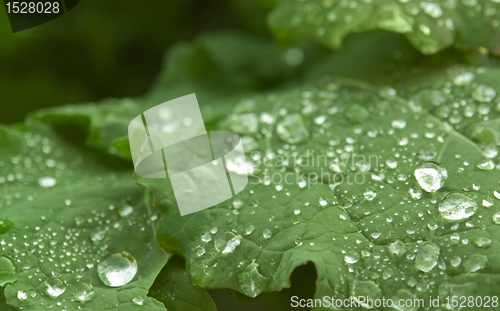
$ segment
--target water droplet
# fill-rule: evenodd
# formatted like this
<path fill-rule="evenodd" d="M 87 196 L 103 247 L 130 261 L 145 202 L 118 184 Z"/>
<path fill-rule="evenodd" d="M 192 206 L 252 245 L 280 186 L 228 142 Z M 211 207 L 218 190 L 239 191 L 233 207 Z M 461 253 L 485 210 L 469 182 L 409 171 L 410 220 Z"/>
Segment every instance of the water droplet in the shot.
<path fill-rule="evenodd" d="M 64 282 L 58 278 L 52 277 L 45 281 L 45 290 L 47 294 L 54 298 L 58 297 L 64 293 L 66 289 L 66 286 Z"/>
<path fill-rule="evenodd" d="M 495 168 L 495 166 L 494 162 L 488 159 L 482 161 L 478 163 L 477 163 L 476 167 L 482 170 L 491 170 Z"/>
<path fill-rule="evenodd" d="M 481 254 L 472 254 L 471 256 L 466 259 L 464 263 L 464 267 L 467 272 L 472 273 L 477 271 L 486 267 L 487 261 L 488 261 L 486 256 Z"/>
<path fill-rule="evenodd" d="M 492 217 L 493 222 L 496 224 L 500 224 L 500 212 L 495 214 Z"/>
<path fill-rule="evenodd" d="M 473 78 L 474 78 L 474 74 L 470 72 L 466 72 L 456 76 L 453 81 L 454 84 L 458 86 L 465 86 L 469 85 Z"/>
<path fill-rule="evenodd" d="M 372 238 L 376 239 L 380 237 L 381 235 L 381 234 L 380 230 L 376 229 L 370 234 L 372 237 Z"/>
<path fill-rule="evenodd" d="M 428 162 L 423 164 L 418 168 L 414 171 L 414 175 L 418 183 L 422 189 L 428 192 L 435 192 L 444 186 L 446 180 L 448 176 L 447 170 L 435 163 L 431 162 Z"/>
<path fill-rule="evenodd" d="M 112 252 L 102 258 L 97 267 L 97 272 L 99 277 L 104 284 L 111 287 L 119 287 L 128 284 L 135 276 L 137 272 L 138 268 L 137 262 L 133 256 L 128 253 L 124 252 Z"/>
<path fill-rule="evenodd" d="M 140 306 L 144 305 L 144 298 L 137 296 L 139 297 L 135 297 L 132 299 L 133 303 L 137 304 L 135 305 L 140 305 Z"/>
<path fill-rule="evenodd" d="M 28 296 L 27 295 L 25 291 L 21 290 L 17 292 L 17 298 L 22 301 L 26 300 Z"/>
<path fill-rule="evenodd" d="M 240 209 L 243 205 L 243 201 L 239 200 L 240 199 L 235 199 L 234 201 L 233 199 L 233 204 L 232 204 L 235 209 Z"/>
<path fill-rule="evenodd" d="M 56 179 L 52 177 L 42 177 L 38 179 L 38 182 L 41 187 L 46 187 L 46 188 L 55 186 L 56 184 Z"/>
<path fill-rule="evenodd" d="M 402 120 L 394 120 L 391 122 L 391 126 L 396 129 L 404 129 L 406 126 L 406 121 Z"/>
<path fill-rule="evenodd" d="M 78 301 L 84 302 L 89 301 L 94 297 L 95 293 L 91 285 L 89 284 L 84 283 L 80 283 L 74 287 L 73 295 L 75 299 L 80 300 Z"/>
<path fill-rule="evenodd" d="M 203 256 L 205 253 L 205 249 L 203 247 L 199 246 L 196 249 L 196 256 L 199 257 Z"/>
<path fill-rule="evenodd" d="M 491 87 L 484 85 L 478 85 L 473 91 L 471 95 L 476 100 L 480 102 L 490 102 L 494 99 L 496 95 L 496 90 Z"/>
<path fill-rule="evenodd" d="M 377 193 L 376 193 L 374 188 L 372 187 L 368 187 L 363 193 L 366 200 L 371 201 L 377 196 Z"/>
<path fill-rule="evenodd" d="M 255 229 L 255 226 L 251 225 L 250 225 L 246 227 L 244 233 L 245 235 L 249 235 L 253 233 Z"/>
<path fill-rule="evenodd" d="M 430 160 L 434 159 L 437 155 L 438 153 L 436 147 L 433 145 L 425 145 L 419 152 L 420 158 L 422 158 L 424 160 Z"/>
<path fill-rule="evenodd" d="M 411 187 L 408 192 L 409 192 L 410 196 L 413 200 L 419 200 L 421 198 L 422 194 L 422 190 L 418 187 Z"/>
<path fill-rule="evenodd" d="M 100 229 L 95 229 L 91 234 L 91 240 L 96 244 L 103 240 L 105 238 L 106 234 L 106 230 Z"/>
<path fill-rule="evenodd" d="M 272 237 L 272 232 L 268 229 L 264 229 L 263 232 L 263 237 L 266 239 L 268 239 Z"/>
<path fill-rule="evenodd" d="M 118 213 L 120 217 L 126 217 L 130 215 L 133 211 L 134 209 L 131 205 L 127 203 L 123 203 L 118 209 Z"/>
<path fill-rule="evenodd" d="M 259 272 L 259 265 L 254 261 L 252 261 L 238 276 L 239 283 L 242 290 L 246 295 L 253 298 L 257 296 L 265 290 L 267 286 L 267 281 L 270 280 Z"/>
<path fill-rule="evenodd" d="M 492 206 L 493 206 L 494 202 L 493 204 L 493 199 L 491 198 L 485 198 L 484 200 L 483 198 L 482 205 L 487 208 L 488 208 Z"/>
<path fill-rule="evenodd" d="M 386 160 L 386 164 L 387 164 L 389 168 L 393 169 L 397 168 L 398 163 L 395 159 L 391 157 Z"/>
<path fill-rule="evenodd" d="M 450 262 L 453 267 L 457 267 L 459 266 L 461 262 L 461 258 L 460 257 L 455 255 L 456 256 L 453 256 L 450 260 Z"/>
<path fill-rule="evenodd" d="M 400 256 L 404 255 L 407 251 L 407 250 L 404 243 L 398 240 L 395 241 L 389 244 L 389 248 L 392 253 L 398 256 Z"/>
<path fill-rule="evenodd" d="M 437 264 L 439 258 L 440 250 L 438 246 L 431 242 L 427 242 L 422 246 L 419 249 L 415 259 L 415 267 L 419 270 L 424 272 L 428 272 L 432 270 Z"/>
<path fill-rule="evenodd" d="M 202 235 L 201 238 L 202 241 L 207 243 L 211 241 L 212 239 L 212 238 L 209 233 L 206 233 Z"/>
<path fill-rule="evenodd" d="M 479 237 L 473 240 L 473 244 L 477 246 L 478 247 L 483 248 L 487 248 L 491 246 L 492 240 L 491 238 L 485 237 Z"/>
<path fill-rule="evenodd" d="M 240 235 L 237 235 L 230 231 L 226 231 L 219 234 L 214 241 L 214 245 L 217 250 L 223 254 L 226 254 L 231 253 L 235 251 L 236 247 L 240 245 L 242 238 Z"/>
<path fill-rule="evenodd" d="M 277 133 L 280 139 L 288 143 L 293 144 L 297 144 L 305 142 L 309 139 L 309 131 L 305 125 L 301 115 L 296 113 L 294 114 L 286 115 L 282 121 L 277 124 Z"/>
<path fill-rule="evenodd" d="M 347 263 L 352 264 L 357 263 L 360 257 L 358 253 L 354 251 L 349 251 L 345 254 L 344 259 L 344 261 Z"/>
<path fill-rule="evenodd" d="M 420 2 L 420 6 L 423 10 L 425 13 L 434 18 L 438 18 L 442 16 L 442 10 L 439 4 L 425 1 L 421 1 L 423 2 Z"/>
<path fill-rule="evenodd" d="M 439 204 L 439 211 L 442 217 L 448 220 L 455 221 L 461 221 L 466 219 L 474 215 L 478 207 L 476 203 L 471 199 L 465 195 L 460 193 L 452 193 L 445 196 L 443 200 Z"/>

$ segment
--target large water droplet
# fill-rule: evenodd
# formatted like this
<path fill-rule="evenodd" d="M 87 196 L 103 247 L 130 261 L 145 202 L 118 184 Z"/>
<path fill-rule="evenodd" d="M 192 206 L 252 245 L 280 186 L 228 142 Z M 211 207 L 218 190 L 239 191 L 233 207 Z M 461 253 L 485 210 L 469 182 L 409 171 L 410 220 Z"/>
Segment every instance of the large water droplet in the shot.
<path fill-rule="evenodd" d="M 432 242 L 428 242 L 419 249 L 415 259 L 415 267 L 419 270 L 424 272 L 428 272 L 432 270 L 437 264 L 439 257 L 440 252 L 440 248 Z"/>
<path fill-rule="evenodd" d="M 303 143 L 309 139 L 309 132 L 300 114 L 291 114 L 285 116 L 283 120 L 277 124 L 277 133 L 280 139 L 288 143 L 294 144 Z"/>
<path fill-rule="evenodd" d="M 474 215 L 478 207 L 476 203 L 466 195 L 459 193 L 452 193 L 445 196 L 443 200 L 439 204 L 439 211 L 442 217 L 448 220 L 455 221 L 461 221 L 466 219 Z"/>
<path fill-rule="evenodd" d="M 483 248 L 487 248 L 491 246 L 492 240 L 491 238 L 485 237 L 477 237 L 472 243 L 478 247 Z"/>
<path fill-rule="evenodd" d="M 38 182 L 41 187 L 46 187 L 46 188 L 55 186 L 56 184 L 56 179 L 52 177 L 42 177 L 38 179 Z"/>
<path fill-rule="evenodd" d="M 237 246 L 239 246 L 241 242 L 242 238 L 240 235 L 237 235 L 232 232 L 228 231 L 227 231 L 220 233 L 214 241 L 214 245 L 217 250 L 223 254 L 233 253 Z"/>
<path fill-rule="evenodd" d="M 398 256 L 400 256 L 404 255 L 407 251 L 406 247 L 404 243 L 398 240 L 395 241 L 389 244 L 389 248 L 391 252 Z"/>
<path fill-rule="evenodd" d="M 435 163 L 431 162 L 427 162 L 422 165 L 414 171 L 414 175 L 418 183 L 422 189 L 428 192 L 435 192 L 444 186 L 446 180 L 448 176 L 447 170 L 439 165 Z"/>
<path fill-rule="evenodd" d="M 492 170 L 496 167 L 495 166 L 494 162 L 488 159 L 481 161 L 476 164 L 476 167 L 482 170 Z"/>
<path fill-rule="evenodd" d="M 134 210 L 134 209 L 131 205 L 127 203 L 124 203 L 120 205 L 118 209 L 118 214 L 122 217 L 126 217 L 130 215 Z"/>
<path fill-rule="evenodd" d="M 17 298 L 22 301 L 26 300 L 28 296 L 26 292 L 22 290 L 21 290 L 17 292 Z"/>
<path fill-rule="evenodd" d="M 472 95 L 472 97 L 476 100 L 480 102 L 490 102 L 494 99 L 496 95 L 496 90 L 491 87 L 484 85 L 479 85 L 473 90 Z"/>
<path fill-rule="evenodd" d="M 420 157 L 425 160 L 430 160 L 434 159 L 437 155 L 438 153 L 436 147 L 433 145 L 427 145 L 423 147 L 422 148 L 419 152 Z"/>
<path fill-rule="evenodd" d="M 358 253 L 354 251 L 349 251 L 345 254 L 344 261 L 347 263 L 352 264 L 357 263 L 360 257 Z"/>
<path fill-rule="evenodd" d="M 73 294 L 75 299 L 76 299 L 82 302 L 90 301 L 94 296 L 95 294 L 93 289 L 91 285 L 84 283 L 78 283 L 74 288 Z"/>
<path fill-rule="evenodd" d="M 254 260 L 238 275 L 238 279 L 242 290 L 247 296 L 252 297 L 256 297 L 266 289 L 267 285 L 268 278 L 262 275 L 259 271 L 259 266 Z"/>
<path fill-rule="evenodd" d="M 486 265 L 488 260 L 486 256 L 481 254 L 471 254 L 466 260 L 464 264 L 464 267 L 467 272 L 472 273 L 484 268 L 485 268 Z"/>
<path fill-rule="evenodd" d="M 61 295 L 65 292 L 66 288 L 66 286 L 64 282 L 58 278 L 52 277 L 45 281 L 45 287 L 46 293 L 52 297 L 57 297 Z"/>
<path fill-rule="evenodd" d="M 112 287 L 119 287 L 128 284 L 135 276 L 137 272 L 138 268 L 137 262 L 133 256 L 128 253 L 124 252 L 114 252 L 105 256 L 99 263 L 97 267 L 97 272 L 102 282 L 106 285 Z"/>

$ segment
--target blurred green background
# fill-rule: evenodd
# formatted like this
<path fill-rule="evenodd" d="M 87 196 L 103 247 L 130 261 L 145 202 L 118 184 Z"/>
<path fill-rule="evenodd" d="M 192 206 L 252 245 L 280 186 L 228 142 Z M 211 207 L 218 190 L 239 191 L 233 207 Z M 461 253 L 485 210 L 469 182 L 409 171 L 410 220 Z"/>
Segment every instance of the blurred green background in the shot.
<path fill-rule="evenodd" d="M 61 17 L 36 27 L 13 34 L 8 21 L 5 5 L 0 5 L 0 104 L 2 108 L 0 122 L 10 124 L 21 121 L 30 112 L 39 108 L 74 103 L 98 101 L 108 97 L 134 97 L 144 94 L 160 71 L 164 52 L 175 42 L 188 41 L 203 32 L 222 29 L 242 30 L 263 36 L 269 36 L 265 23 L 265 10 L 252 0 L 152 0 L 148 1 L 116 0 L 81 0 L 77 7 Z"/>

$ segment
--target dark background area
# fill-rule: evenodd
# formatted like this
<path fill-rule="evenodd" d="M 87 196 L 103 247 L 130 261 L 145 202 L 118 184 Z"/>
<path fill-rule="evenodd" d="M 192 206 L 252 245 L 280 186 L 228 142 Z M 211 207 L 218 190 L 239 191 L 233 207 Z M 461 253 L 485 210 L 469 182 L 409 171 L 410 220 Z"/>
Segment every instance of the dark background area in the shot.
<path fill-rule="evenodd" d="M 95 102 L 108 97 L 135 97 L 145 93 L 161 68 L 164 53 L 174 42 L 190 40 L 203 32 L 222 29 L 238 29 L 264 36 L 269 36 L 265 23 L 265 10 L 252 0 L 153 0 L 149 1 L 81 0 L 77 6 L 66 14 L 42 25 L 12 34 L 4 4 L 0 5 L 0 105 L 2 109 L 0 123 L 10 124 L 22 121 L 28 113 L 36 109 L 70 103 Z"/>

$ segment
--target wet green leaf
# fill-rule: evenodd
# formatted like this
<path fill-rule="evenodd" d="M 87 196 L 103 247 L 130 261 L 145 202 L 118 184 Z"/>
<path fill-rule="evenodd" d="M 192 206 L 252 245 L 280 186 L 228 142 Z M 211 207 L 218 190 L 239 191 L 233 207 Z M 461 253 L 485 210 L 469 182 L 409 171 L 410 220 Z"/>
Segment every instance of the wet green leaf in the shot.
<path fill-rule="evenodd" d="M 450 287 L 470 282 L 487 291 L 483 295 L 493 295 L 495 290 L 486 288 L 489 282 L 495 282 L 500 269 L 494 247 L 497 227 L 494 217 L 499 211 L 495 193 L 500 175 L 497 170 L 477 169 L 476 164 L 488 159 L 474 142 L 454 130 L 446 123 L 398 96 L 394 89 L 379 89 L 356 81 L 324 78 L 315 83 L 280 91 L 258 94 L 250 98 L 256 104 L 243 111 L 235 109 L 228 119 L 235 120 L 231 115 L 254 114 L 260 118 L 257 132 L 250 134 L 258 144 L 257 150 L 248 153 L 248 160 L 256 166 L 248 186 L 234 198 L 208 209 L 180 217 L 169 180 L 137 178 L 138 182 L 152 191 L 154 204 L 164 211 L 157 233 L 158 240 L 164 248 L 185 258 L 189 272 L 198 286 L 209 288 L 231 288 L 252 297 L 268 291 L 277 291 L 289 286 L 290 276 L 296 267 L 310 261 L 314 263 L 318 274 L 315 298 L 330 296 L 343 299 L 353 296 L 369 296 L 373 299 L 413 296 L 424 299 L 441 295 Z M 451 209 L 447 209 L 445 198 L 454 193 L 460 194 Z M 295 127 L 280 128 L 284 121 L 289 126 L 291 116 L 301 115 Z M 231 121 L 220 123 L 220 129 L 238 130 Z M 310 135 L 304 139 L 297 129 L 304 126 Z M 416 180 L 416 169 L 425 168 L 422 179 Z M 475 273 L 481 273 L 483 278 L 476 277 Z M 289 140 L 298 135 L 301 139 Z"/>
<path fill-rule="evenodd" d="M 495 54 L 499 54 L 499 39 L 500 29 L 498 22 L 500 4 L 495 1 L 486 0 L 462 1 L 448 1 L 444 0 L 430 1 L 419 1 L 382 0 L 370 1 L 331 0 L 308 0 L 304 1 L 288 0 L 277 1 L 268 18 L 268 23 L 278 38 L 285 38 L 308 37 L 330 47 L 337 49 L 341 47 L 343 39 L 350 34 L 377 29 L 381 29 L 403 34 L 419 50 L 425 54 L 432 54 L 451 46 L 456 46 L 461 49 L 484 49 Z"/>
<path fill-rule="evenodd" d="M 138 297 L 149 310 L 166 310 L 161 303 L 147 296 L 149 288 L 169 257 L 155 242 L 154 227 L 155 209 L 148 207 L 143 190 L 133 184 L 130 168 L 101 154 L 89 151 L 80 146 L 69 143 L 57 136 L 47 125 L 31 123 L 24 132 L 3 126 L 0 130 L 1 136 L 0 142 L 2 174 L 0 178 L 0 214 L 14 226 L 0 236 L 0 282 L 5 288 L 5 299 L 11 306 L 25 310 L 38 310 L 59 307 L 69 310 L 136 310 L 138 305 L 132 301 Z M 117 288 L 105 286 L 96 272 L 98 264 L 105 255 L 114 251 L 127 252 L 134 257 L 138 265 L 138 269 L 130 283 Z M 119 279 L 124 271 L 116 273 Z"/>

